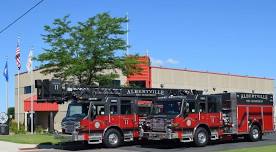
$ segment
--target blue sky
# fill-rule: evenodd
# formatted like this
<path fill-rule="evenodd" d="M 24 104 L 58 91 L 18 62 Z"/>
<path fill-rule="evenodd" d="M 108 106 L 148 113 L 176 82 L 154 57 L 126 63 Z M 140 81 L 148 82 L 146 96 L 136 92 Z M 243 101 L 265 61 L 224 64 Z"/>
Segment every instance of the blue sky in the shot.
<path fill-rule="evenodd" d="M 129 41 L 131 46 L 130 53 L 137 53 L 144 55 L 148 51 L 152 59 L 153 64 L 168 67 L 181 68 L 246 75 L 263 77 L 276 78 L 275 62 L 276 54 L 276 1 L 270 0 L 245 0 L 241 1 L 237 0 L 172 0 L 139 0 L 134 1 L 126 0 L 59 0 L 45 0 L 44 2 L 6 31 L 0 35 L 0 69 L 2 72 L 5 64 L 5 56 L 8 56 L 9 60 L 10 90 L 10 105 L 14 105 L 14 75 L 16 72 L 15 57 L 16 40 L 19 35 L 21 38 L 21 61 L 24 72 L 28 54 L 28 49 L 34 46 L 34 54 L 36 55 L 42 52 L 46 46 L 40 35 L 44 33 L 43 26 L 47 24 L 51 24 L 55 18 L 60 18 L 66 15 L 70 15 L 73 22 L 83 21 L 89 17 L 101 12 L 108 12 L 114 16 L 123 16 L 128 12 L 130 21 L 129 26 Z M 40 0 L 10 0 L 8 1 L 3 1 L 0 7 L 0 28 L 4 27 Z M 0 77 L 0 83 L 3 87 L 0 88 L 0 110 L 3 111 L 5 104 L 5 82 L 4 77 Z"/>

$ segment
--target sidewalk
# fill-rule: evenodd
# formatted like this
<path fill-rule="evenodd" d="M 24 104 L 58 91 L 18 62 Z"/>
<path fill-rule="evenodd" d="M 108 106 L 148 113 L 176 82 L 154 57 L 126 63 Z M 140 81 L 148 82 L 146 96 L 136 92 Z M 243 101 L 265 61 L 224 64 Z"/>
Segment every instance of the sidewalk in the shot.
<path fill-rule="evenodd" d="M 22 149 L 27 148 L 34 148 L 37 146 L 34 144 L 20 144 L 8 142 L 2 141 L 0 141 L 0 152 L 18 152 L 23 151 L 25 150 L 20 150 L 22 147 Z"/>

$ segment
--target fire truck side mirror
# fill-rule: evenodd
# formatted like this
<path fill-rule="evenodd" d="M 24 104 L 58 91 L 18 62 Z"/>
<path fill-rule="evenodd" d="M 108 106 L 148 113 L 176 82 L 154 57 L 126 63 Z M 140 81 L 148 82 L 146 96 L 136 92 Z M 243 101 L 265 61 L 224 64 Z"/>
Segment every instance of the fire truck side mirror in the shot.
<path fill-rule="evenodd" d="M 93 104 L 92 107 L 92 118 L 91 116 L 92 120 L 95 119 L 96 115 L 96 108 Z"/>
<path fill-rule="evenodd" d="M 183 105 L 182 109 L 183 108 L 182 114 L 180 114 L 184 117 L 186 117 L 188 115 L 189 111 L 189 103 L 184 100 L 181 101 L 184 102 Z"/>
<path fill-rule="evenodd" d="M 95 119 L 96 115 L 96 107 L 92 104 L 90 103 L 89 107 L 89 111 L 88 118 L 91 120 Z"/>
<path fill-rule="evenodd" d="M 186 102 L 186 113 L 189 113 L 189 107 L 190 109 L 189 104 L 189 103 Z"/>

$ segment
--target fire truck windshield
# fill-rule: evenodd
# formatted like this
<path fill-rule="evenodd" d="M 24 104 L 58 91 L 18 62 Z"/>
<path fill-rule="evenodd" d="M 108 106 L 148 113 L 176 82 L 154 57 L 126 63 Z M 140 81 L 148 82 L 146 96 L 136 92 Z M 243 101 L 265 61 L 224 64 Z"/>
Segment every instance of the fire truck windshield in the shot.
<path fill-rule="evenodd" d="M 84 104 L 72 104 L 70 105 L 69 105 L 67 113 L 67 117 L 85 117 L 87 115 L 88 111 L 88 106 Z"/>
<path fill-rule="evenodd" d="M 151 113 L 153 115 L 178 115 L 180 113 L 181 109 L 182 101 L 176 100 L 171 100 L 167 101 L 158 101 L 154 102 Z"/>

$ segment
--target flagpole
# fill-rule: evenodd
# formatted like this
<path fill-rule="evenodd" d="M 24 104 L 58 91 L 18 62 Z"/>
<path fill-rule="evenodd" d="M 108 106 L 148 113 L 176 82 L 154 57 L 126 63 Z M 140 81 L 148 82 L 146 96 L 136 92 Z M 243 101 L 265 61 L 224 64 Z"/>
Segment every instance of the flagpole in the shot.
<path fill-rule="evenodd" d="M 33 84 L 32 86 L 33 82 L 33 74 L 31 70 L 30 74 L 31 82 L 31 132 L 33 135 L 34 129 L 33 127 L 34 123 L 34 121 L 33 123 L 34 118 L 33 115 L 34 117 L 34 113 L 33 104 L 34 104 L 33 101 Z"/>
<path fill-rule="evenodd" d="M 17 93 L 17 128 L 19 132 L 20 128 L 20 124 L 19 126 L 20 120 L 20 97 L 19 99 L 20 93 L 20 71 L 21 67 L 20 58 L 20 49 L 19 45 L 20 41 L 20 37 L 18 37 L 17 40 L 16 55 L 16 59 L 18 71 L 17 80 L 18 81 L 17 88 L 18 88 Z"/>
<path fill-rule="evenodd" d="M 20 101 L 19 96 L 20 92 L 19 94 L 20 90 L 19 86 L 20 82 L 20 78 L 19 73 L 20 73 L 20 69 L 18 69 L 18 75 L 17 76 L 18 82 L 17 86 L 18 85 L 17 89 L 18 87 L 18 93 L 17 106 L 18 104 L 17 109 L 17 126 L 18 132 L 20 128 L 19 124 L 19 120 L 21 119 L 19 119 L 20 115 L 20 111 L 19 113 L 20 107 L 19 109 L 20 105 L 20 103 L 19 99 Z"/>
<path fill-rule="evenodd" d="M 7 113 L 8 115 L 8 110 L 9 106 L 8 103 L 9 99 L 8 92 L 8 88 L 9 84 L 7 80 L 6 85 L 6 107 Z"/>
<path fill-rule="evenodd" d="M 31 85 L 31 134 L 35 133 L 34 132 L 34 116 L 33 118 L 34 114 L 34 110 L 33 103 L 34 105 L 33 96 L 33 89 L 34 91 L 33 87 L 32 83 L 33 85 L 33 76 L 32 65 L 31 61 L 32 63 L 31 59 L 32 61 L 32 52 L 33 48 L 29 51 L 31 51 L 29 55 L 29 59 L 28 59 L 29 61 L 28 62 L 30 63 L 30 67 L 29 71 L 30 69 L 29 75 L 30 73 Z"/>

